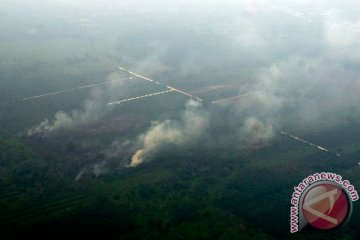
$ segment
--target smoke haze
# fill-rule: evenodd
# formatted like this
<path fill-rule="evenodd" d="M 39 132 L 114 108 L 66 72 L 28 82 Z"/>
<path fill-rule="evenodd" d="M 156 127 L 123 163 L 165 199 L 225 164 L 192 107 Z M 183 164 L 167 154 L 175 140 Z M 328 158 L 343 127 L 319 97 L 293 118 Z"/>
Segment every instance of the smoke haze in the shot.
<path fill-rule="evenodd" d="M 359 108 L 360 36 L 360 15 L 357 1 L 317 1 L 299 0 L 283 1 L 275 0 L 237 1 L 201 0 L 196 2 L 188 0 L 177 2 L 165 0 L 153 1 L 106 1 L 102 0 L 82 1 L 47 1 L 41 0 L 13 1 L 5 0 L 0 7 L 0 11 L 4 17 L 0 29 L 4 33 L 0 47 L 1 59 L 1 71 L 5 71 L 20 59 L 45 59 L 53 65 L 45 65 L 48 69 L 62 62 L 70 61 L 70 65 L 84 59 L 95 59 L 116 69 L 118 65 L 189 92 L 221 84 L 231 84 L 240 86 L 237 93 L 206 99 L 211 101 L 229 98 L 238 95 L 245 96 L 246 102 L 233 103 L 231 107 L 238 117 L 231 120 L 240 124 L 235 130 L 243 142 L 257 144 L 269 141 L 279 134 L 280 130 L 288 129 L 300 132 L 304 129 L 320 130 L 349 121 L 359 122 Z M 29 135 L 43 132 L 67 129 L 99 121 L 110 113 L 113 107 L 106 106 L 109 99 L 128 99 L 120 97 L 126 90 L 119 85 L 110 84 L 107 88 L 94 90 L 81 108 L 66 112 L 60 109 L 52 118 L 48 117 L 28 131 Z M 198 119 L 191 106 L 187 106 L 182 119 L 178 121 L 170 120 L 157 122 L 138 139 L 140 146 L 133 156 L 131 166 L 139 165 L 165 144 L 184 144 L 191 136 L 192 130 L 197 137 L 195 129 L 191 129 Z M 13 81 L 18 77 L 14 76 L 2 85 L 5 97 Z M 52 49 L 61 49 L 51 54 L 44 54 Z M 201 123 L 210 120 L 201 115 Z M 27 85 L 18 81 L 19 86 L 25 89 Z M 32 42 L 22 40 L 31 36 Z M 47 45 L 37 43 L 47 40 Z M 138 95 L 127 94 L 130 98 Z M 32 85 L 42 86 L 41 82 Z M 190 124 L 187 119 L 195 122 Z"/>
<path fill-rule="evenodd" d="M 29 136 L 36 134 L 45 132 L 49 132 L 61 129 L 69 129 L 83 125 L 88 124 L 94 123 L 108 114 L 111 110 L 111 105 L 107 105 L 107 101 L 111 96 L 116 97 L 121 89 L 122 81 L 126 80 L 117 73 L 113 73 L 109 75 L 109 76 L 107 81 L 111 81 L 104 89 L 94 88 L 90 93 L 90 97 L 84 101 L 83 105 L 83 109 L 79 110 L 74 110 L 70 113 L 66 113 L 62 111 L 58 111 L 55 115 L 53 121 L 49 121 L 48 119 L 43 120 L 39 125 L 27 131 Z"/>
<path fill-rule="evenodd" d="M 151 155 L 155 153 L 164 146 L 171 144 L 179 145 L 195 141 L 205 131 L 207 124 L 207 116 L 201 109 L 201 104 L 193 100 L 189 100 L 186 104 L 185 109 L 179 121 L 170 120 L 166 120 L 162 122 L 153 122 L 152 125 L 148 131 L 140 136 L 138 140 L 140 143 L 141 148 L 137 150 L 131 159 L 129 167 L 135 167 L 146 161 Z"/>

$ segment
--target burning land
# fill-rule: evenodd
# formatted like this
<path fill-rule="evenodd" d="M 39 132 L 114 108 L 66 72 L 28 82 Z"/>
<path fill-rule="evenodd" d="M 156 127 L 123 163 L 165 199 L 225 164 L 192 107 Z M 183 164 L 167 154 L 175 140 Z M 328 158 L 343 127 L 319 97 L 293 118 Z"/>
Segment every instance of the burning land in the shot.
<path fill-rule="evenodd" d="M 319 171 L 335 172 L 344 176 L 356 186 L 360 186 L 360 151 L 359 64 L 357 55 L 359 44 L 357 4 L 331 2 L 332 10 L 324 9 L 323 3 L 311 4 L 306 1 L 271 2 L 257 1 L 226 2 L 212 1 L 168 3 L 164 1 L 122 1 L 103 4 L 101 0 L 50 2 L 32 0 L 23 8 L 19 1 L 7 1 L 0 8 L 4 17 L 0 28 L 4 34 L 0 36 L 0 190 L 0 229 L 4 235 L 14 238 L 33 236 L 44 239 L 294 239 L 288 232 L 288 207 L 293 187 L 304 177 Z M 353 215 L 347 225 L 331 232 L 322 232 L 320 236 L 329 239 L 360 239 L 357 224 L 360 220 L 360 208 L 354 204 Z M 297 235 L 297 239 L 319 238 L 319 232 L 307 229 Z"/>

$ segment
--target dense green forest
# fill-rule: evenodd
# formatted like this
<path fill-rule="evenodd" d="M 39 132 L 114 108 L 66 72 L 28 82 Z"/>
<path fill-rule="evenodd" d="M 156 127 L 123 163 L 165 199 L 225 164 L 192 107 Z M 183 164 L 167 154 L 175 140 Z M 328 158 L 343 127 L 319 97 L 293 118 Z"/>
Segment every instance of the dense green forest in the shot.
<path fill-rule="evenodd" d="M 216 0 L 148 1 L 68 0 L 56 1 L 34 0 L 2 0 L 0 7 L 0 143 L 0 239 L 170 239 L 265 240 L 360 239 L 360 207 L 358 202 L 353 203 L 352 215 L 347 224 L 329 231 L 316 230 L 309 225 L 296 234 L 290 234 L 290 202 L 294 188 L 306 177 L 317 172 L 333 172 L 341 175 L 360 190 L 360 116 L 359 95 L 360 9 L 356 1 L 265 1 L 261 0 L 225 1 Z"/>
<path fill-rule="evenodd" d="M 71 154 L 78 155 L 81 163 L 81 149 L 71 140 L 64 142 L 60 148 L 56 142 L 42 139 L 24 140 L 15 138 L 2 140 L 0 161 L 1 181 L 1 215 L 0 219 L 2 232 L 10 236 L 73 237 L 96 239 L 106 238 L 115 239 L 296 239 L 314 238 L 326 239 L 349 239 L 357 238 L 356 225 L 360 217 L 358 206 L 355 204 L 352 218 L 349 224 L 342 228 L 326 233 L 308 229 L 295 235 L 288 234 L 290 198 L 293 186 L 304 177 L 316 171 L 334 171 L 348 177 L 355 186 L 360 184 L 358 171 L 352 167 L 359 158 L 360 152 L 345 142 L 341 149 L 347 149 L 343 156 L 339 158 L 331 154 L 319 152 L 309 147 L 279 137 L 271 146 L 255 150 L 246 150 L 231 146 L 215 146 L 210 143 L 193 146 L 172 146 L 153 157 L 153 161 L 139 168 L 120 168 L 115 164 L 109 173 L 99 176 L 88 175 L 78 181 L 74 181 L 74 171 L 79 163 L 72 162 Z M 339 131 L 346 131 L 347 127 L 327 131 L 328 136 Z M 358 133 L 348 130 L 347 135 L 355 140 Z M 325 140 L 325 134 L 321 134 Z"/>

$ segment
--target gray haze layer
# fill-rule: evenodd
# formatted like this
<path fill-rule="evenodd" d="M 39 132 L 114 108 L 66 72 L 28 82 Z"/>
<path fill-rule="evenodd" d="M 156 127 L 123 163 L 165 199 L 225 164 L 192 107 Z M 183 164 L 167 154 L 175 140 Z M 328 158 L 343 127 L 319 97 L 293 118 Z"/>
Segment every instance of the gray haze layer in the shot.
<path fill-rule="evenodd" d="M 25 1 L 3 0 L 0 8 L 1 20 L 0 64 L 2 72 L 19 59 L 43 59 L 46 49 L 59 45 L 67 51 L 72 52 L 69 56 L 83 57 L 90 53 L 83 50 L 86 46 L 94 52 L 106 52 L 107 57 L 119 60 L 133 70 L 147 76 L 158 77 L 184 89 L 204 87 L 215 84 L 237 83 L 239 87 L 238 95 L 247 95 L 251 100 L 246 106 L 233 104 L 231 108 L 241 116 L 242 126 L 235 130 L 244 141 L 256 144 L 270 140 L 281 129 L 287 128 L 315 130 L 353 121 L 359 122 L 360 25 L 360 10 L 358 1 L 324 1 L 294 0 L 286 1 L 272 0 L 218 1 L 214 0 L 186 1 L 107 1 L 103 0 L 53 1 L 31 0 Z M 198 133 L 189 129 L 188 118 L 184 118 L 174 125 L 172 119 L 154 124 L 134 141 L 142 145 L 134 154 L 131 165 L 136 166 L 143 161 L 143 155 L 150 154 L 165 142 L 179 144 L 196 137 Z M 111 109 L 105 110 L 100 107 L 106 103 L 103 97 L 111 94 L 111 87 L 100 92 L 96 91 L 84 102 L 82 109 L 69 112 L 58 111 L 52 119 L 43 121 L 29 131 L 30 135 L 38 132 L 72 128 L 102 119 Z M 188 103 L 185 112 L 190 112 L 197 122 L 195 103 Z M 59 52 L 46 56 L 49 61 L 58 61 Z M 201 119 L 211 115 L 201 115 Z M 120 87 L 117 91 L 126 91 Z"/>

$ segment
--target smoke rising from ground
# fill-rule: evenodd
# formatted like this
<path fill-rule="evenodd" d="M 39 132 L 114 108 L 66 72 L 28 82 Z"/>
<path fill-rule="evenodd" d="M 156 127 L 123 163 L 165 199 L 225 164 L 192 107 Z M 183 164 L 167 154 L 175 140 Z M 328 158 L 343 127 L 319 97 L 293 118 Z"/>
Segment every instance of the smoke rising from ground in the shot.
<path fill-rule="evenodd" d="M 337 111 L 344 111 L 352 107 L 356 107 L 357 98 L 357 92 L 359 89 L 359 83 L 356 71 L 348 70 L 341 64 L 329 58 L 316 58 L 294 57 L 275 64 L 263 72 L 259 77 L 259 81 L 254 87 L 254 93 L 257 100 L 250 107 L 254 108 L 248 112 L 261 120 L 281 124 L 295 119 L 297 126 L 317 125 L 329 126 L 329 123 L 334 124 L 340 124 L 344 122 L 346 117 L 342 114 L 335 115 L 330 113 Z M 332 114 L 332 119 L 326 119 L 327 114 Z"/>
<path fill-rule="evenodd" d="M 130 167 L 135 167 L 148 160 L 150 156 L 158 151 L 162 147 L 171 144 L 178 145 L 188 143 L 197 139 L 205 130 L 207 125 L 208 119 L 207 115 L 201 109 L 201 103 L 197 102 L 193 100 L 189 100 L 186 104 L 185 110 L 182 114 L 181 119 L 177 121 L 171 120 L 166 120 L 162 122 L 153 122 L 152 125 L 148 131 L 140 136 L 138 140 L 140 143 L 140 147 L 131 158 Z"/>
<path fill-rule="evenodd" d="M 64 9 L 82 9 L 81 14 L 71 13 L 63 13 L 64 22 L 85 19 L 90 30 L 98 30 L 100 38 L 116 39 L 116 51 L 128 69 L 148 77 L 162 77 L 173 86 L 192 91 L 192 84 L 199 88 L 219 84 L 229 83 L 241 86 L 238 95 L 249 96 L 250 102 L 233 107 L 239 116 L 239 126 L 234 130 L 245 143 L 260 144 L 270 140 L 284 128 L 305 129 L 309 127 L 317 129 L 343 123 L 350 119 L 359 120 L 359 98 L 360 82 L 358 78 L 360 70 L 360 33 L 360 14 L 357 2 L 293 0 L 287 1 L 274 0 L 270 1 L 256 0 L 235 1 L 201 0 L 196 2 L 188 0 L 177 2 L 163 0 L 155 1 L 122 1 L 118 3 L 104 4 L 104 0 L 92 1 L 62 1 L 62 3 L 47 3 L 49 9 L 57 9 L 59 4 Z M 154 123 L 150 129 L 138 139 L 140 146 L 132 158 L 131 166 L 136 166 L 148 159 L 165 144 L 184 144 L 190 137 L 190 126 L 184 118 L 178 121 L 170 120 Z M 39 132 L 73 128 L 82 124 L 92 123 L 108 113 L 101 105 L 107 103 L 102 99 L 109 93 L 107 89 L 104 93 L 94 93 L 84 104 L 83 109 L 66 113 L 62 111 L 56 113 L 53 120 L 46 120 L 29 131 L 30 135 Z M 42 0 L 33 0 L 32 8 L 40 7 Z M 104 27 L 104 32 L 95 27 L 91 29 L 92 24 L 96 23 Z M 24 4 L 18 0 L 15 4 Z M 40 28 L 38 35 L 43 34 Z"/>
<path fill-rule="evenodd" d="M 112 106 L 108 106 L 107 101 L 110 96 L 114 97 L 118 95 L 121 87 L 123 78 L 116 72 L 109 75 L 108 80 L 112 81 L 103 89 L 96 88 L 91 91 L 89 98 L 84 101 L 82 110 L 74 110 L 69 113 L 64 113 L 66 112 L 59 110 L 54 116 L 54 118 L 51 122 L 47 119 L 43 120 L 39 125 L 33 128 L 28 130 L 28 135 L 31 136 L 38 133 L 49 132 L 57 130 L 63 130 L 75 128 L 82 125 L 94 123 L 111 112 Z"/>
<path fill-rule="evenodd" d="M 243 125 L 240 130 L 240 135 L 243 141 L 248 144 L 253 145 L 263 144 L 267 142 L 273 137 L 274 137 L 275 133 L 271 124 L 265 123 L 263 123 L 255 117 L 250 117 L 245 120 L 245 121 Z"/>

